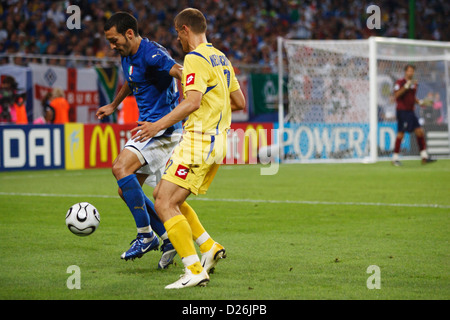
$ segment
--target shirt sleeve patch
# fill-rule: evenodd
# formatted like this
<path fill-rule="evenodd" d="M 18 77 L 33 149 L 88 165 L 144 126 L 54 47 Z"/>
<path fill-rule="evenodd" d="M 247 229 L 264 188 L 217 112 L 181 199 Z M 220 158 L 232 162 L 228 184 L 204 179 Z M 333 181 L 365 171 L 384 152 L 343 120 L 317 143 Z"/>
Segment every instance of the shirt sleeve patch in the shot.
<path fill-rule="evenodd" d="M 195 73 L 190 73 L 192 74 L 188 74 L 186 77 L 186 86 L 193 85 L 195 82 Z"/>

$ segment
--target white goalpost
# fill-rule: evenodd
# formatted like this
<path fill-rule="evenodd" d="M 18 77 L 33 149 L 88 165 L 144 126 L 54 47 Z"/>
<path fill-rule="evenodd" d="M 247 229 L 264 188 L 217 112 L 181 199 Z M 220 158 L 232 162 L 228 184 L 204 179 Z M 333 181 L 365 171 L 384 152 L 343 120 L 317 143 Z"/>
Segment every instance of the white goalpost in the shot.
<path fill-rule="evenodd" d="M 278 42 L 278 72 L 279 76 L 278 91 L 278 134 L 277 138 L 281 162 L 372 162 L 390 158 L 396 136 L 395 102 L 393 95 L 393 88 L 396 80 L 403 78 L 406 64 L 414 64 L 416 68 L 415 76 L 419 84 L 416 96 L 426 102 L 426 107 L 416 109 L 421 125 L 425 128 L 428 152 L 437 157 L 450 157 L 449 135 L 450 77 L 450 42 L 424 41 L 406 39 L 374 37 L 364 40 L 292 40 L 279 37 Z M 407 157 L 417 157 L 419 153 L 414 139 L 407 134 L 402 144 L 402 153 Z M 284 79 L 287 79 L 287 97 L 283 91 Z"/>

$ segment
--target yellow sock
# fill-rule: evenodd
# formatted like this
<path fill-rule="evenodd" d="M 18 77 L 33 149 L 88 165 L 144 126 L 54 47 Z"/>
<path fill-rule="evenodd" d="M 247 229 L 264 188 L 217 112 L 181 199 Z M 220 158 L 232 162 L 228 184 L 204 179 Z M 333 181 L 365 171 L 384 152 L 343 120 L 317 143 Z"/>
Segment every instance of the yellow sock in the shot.
<path fill-rule="evenodd" d="M 197 255 L 192 238 L 192 232 L 188 222 L 183 215 L 176 215 L 168 220 L 164 223 L 169 239 L 174 247 L 181 258 Z"/>
<path fill-rule="evenodd" d="M 204 228 L 200 222 L 196 213 L 190 206 L 187 202 L 183 202 L 180 207 L 180 210 L 184 216 L 187 220 L 190 226 L 192 231 L 193 239 L 196 240 L 205 232 L 206 232 Z"/>
<path fill-rule="evenodd" d="M 191 228 L 194 241 L 196 241 L 199 246 L 202 253 L 210 250 L 215 243 L 213 239 L 211 238 L 202 225 L 195 211 L 190 206 L 187 202 L 182 202 L 184 203 L 180 206 L 180 210 L 187 220 Z"/>

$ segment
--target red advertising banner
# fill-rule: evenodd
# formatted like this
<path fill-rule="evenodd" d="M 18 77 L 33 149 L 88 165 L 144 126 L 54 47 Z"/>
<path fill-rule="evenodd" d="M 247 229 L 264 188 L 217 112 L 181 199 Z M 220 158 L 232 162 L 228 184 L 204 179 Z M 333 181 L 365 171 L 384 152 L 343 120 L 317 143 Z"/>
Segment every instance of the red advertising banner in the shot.
<path fill-rule="evenodd" d="M 223 164 L 254 164 L 258 163 L 258 150 L 261 148 L 272 144 L 273 136 L 273 123 L 232 123 L 227 139 L 227 154 L 224 160 Z"/>
<path fill-rule="evenodd" d="M 131 136 L 129 131 L 137 125 L 133 124 L 124 125 L 112 124 L 104 124 L 92 125 L 86 124 L 84 128 L 85 168 L 104 168 L 111 167 L 113 162 Z"/>
<path fill-rule="evenodd" d="M 131 136 L 130 131 L 136 124 L 126 124 L 122 125 L 116 124 L 86 124 L 84 127 L 84 168 L 106 168 L 111 167 L 113 162 Z M 258 149 L 272 144 L 273 136 L 273 123 L 233 123 L 228 134 L 227 145 L 227 154 L 223 162 L 225 164 L 254 164 L 258 163 Z"/>

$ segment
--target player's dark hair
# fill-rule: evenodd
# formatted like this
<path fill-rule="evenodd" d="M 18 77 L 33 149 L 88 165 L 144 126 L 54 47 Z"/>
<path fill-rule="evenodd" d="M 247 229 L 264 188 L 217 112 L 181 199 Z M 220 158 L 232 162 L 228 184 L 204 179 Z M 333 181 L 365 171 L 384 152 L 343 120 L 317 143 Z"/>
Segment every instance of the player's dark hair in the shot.
<path fill-rule="evenodd" d="M 187 8 L 178 13 L 174 20 L 174 22 L 176 27 L 179 28 L 185 25 L 189 27 L 194 33 L 198 34 L 205 33 L 207 28 L 206 19 L 200 10 L 193 8 Z"/>
<path fill-rule="evenodd" d="M 117 32 L 123 35 L 125 35 L 125 34 L 128 29 L 132 29 L 136 37 L 138 34 L 138 24 L 136 18 L 132 15 L 126 12 L 118 12 L 114 14 L 113 14 L 107 21 L 104 26 L 104 31 L 109 31 L 112 27 L 116 27 Z"/>
<path fill-rule="evenodd" d="M 407 72 L 408 68 L 412 68 L 414 71 L 416 69 L 415 65 L 411 64 L 407 64 L 404 69 L 405 72 L 406 70 Z"/>

